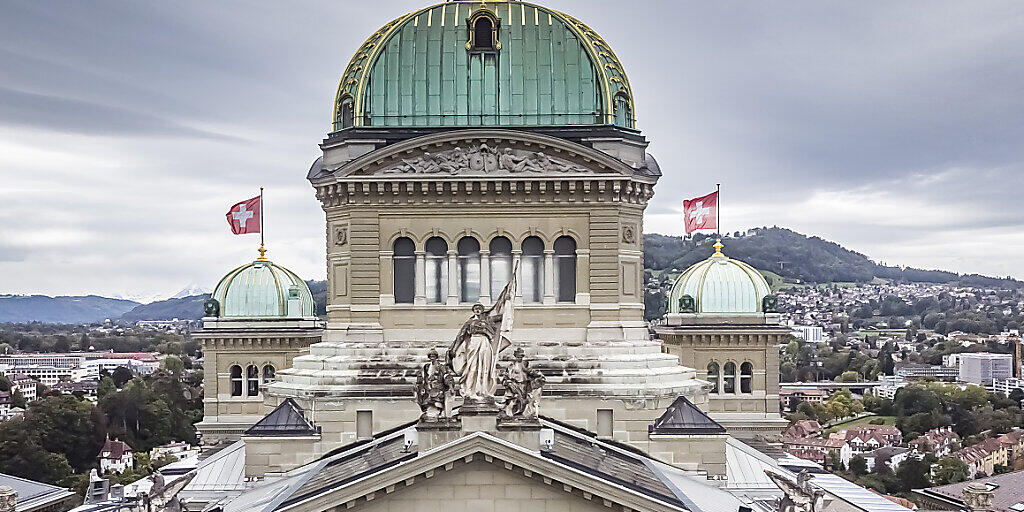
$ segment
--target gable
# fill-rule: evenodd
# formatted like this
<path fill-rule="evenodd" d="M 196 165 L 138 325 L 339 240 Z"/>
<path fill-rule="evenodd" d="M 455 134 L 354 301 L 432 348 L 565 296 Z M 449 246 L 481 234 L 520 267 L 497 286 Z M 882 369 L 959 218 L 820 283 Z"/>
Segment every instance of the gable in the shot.
<path fill-rule="evenodd" d="M 438 179 L 456 176 L 484 177 L 493 176 L 512 176 L 522 179 L 532 179 L 538 177 L 558 177 L 562 178 L 603 176 L 639 178 L 646 182 L 654 183 L 660 171 L 649 168 L 653 163 L 643 162 L 635 169 L 609 154 L 575 142 L 534 132 L 502 129 L 465 129 L 439 132 L 425 135 L 380 147 L 351 160 L 332 166 L 318 160 L 308 176 L 315 185 L 335 179 L 365 177 Z"/>
<path fill-rule="evenodd" d="M 454 466 L 451 470 L 435 472 L 432 478 L 418 479 L 412 486 L 396 486 L 393 491 L 380 493 L 370 501 L 357 501 L 355 506 L 348 510 L 364 512 L 410 512 L 417 511 L 444 512 L 462 510 L 484 510 L 498 512 L 517 512 L 522 510 L 595 512 L 608 510 L 602 499 L 592 496 L 588 499 L 578 491 L 565 491 L 562 486 L 554 482 L 549 484 L 538 478 L 527 478 L 522 472 L 510 471 L 482 460 L 475 460 L 468 464 Z"/>

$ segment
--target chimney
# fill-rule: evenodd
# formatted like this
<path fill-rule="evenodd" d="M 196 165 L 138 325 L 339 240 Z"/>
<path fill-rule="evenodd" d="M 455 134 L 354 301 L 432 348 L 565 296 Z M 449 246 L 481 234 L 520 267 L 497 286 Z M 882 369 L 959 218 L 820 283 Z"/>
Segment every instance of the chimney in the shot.
<path fill-rule="evenodd" d="M 17 491 L 7 486 L 0 486 L 0 512 L 15 512 L 16 508 L 17 496 L 18 496 Z"/>
<path fill-rule="evenodd" d="M 993 491 L 986 485 L 978 482 L 974 482 L 965 487 L 962 491 L 962 498 L 965 505 L 971 512 L 988 512 L 992 511 L 992 502 L 994 495 Z"/>

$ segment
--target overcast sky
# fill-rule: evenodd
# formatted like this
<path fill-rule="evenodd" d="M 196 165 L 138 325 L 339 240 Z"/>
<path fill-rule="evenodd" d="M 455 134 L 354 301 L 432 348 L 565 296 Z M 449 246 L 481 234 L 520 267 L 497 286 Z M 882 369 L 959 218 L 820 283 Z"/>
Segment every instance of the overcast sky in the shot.
<path fill-rule="evenodd" d="M 647 211 L 645 232 L 681 234 L 680 200 L 712 191 L 717 180 L 723 183 L 722 220 L 725 231 L 775 224 L 832 240 L 884 263 L 1024 277 L 1024 2 L 748 2 L 633 2 L 586 0 L 550 0 L 548 5 L 575 15 L 603 35 L 623 61 L 636 97 L 638 122 L 665 174 Z M 331 107 L 340 74 L 360 43 L 388 20 L 425 4 L 420 1 L 330 2 L 35 2 L 2 0 L 0 22 L 0 293 L 85 294 L 171 294 L 192 281 L 210 289 L 223 273 L 255 256 L 256 236 L 231 236 L 223 215 L 229 206 L 265 188 L 266 230 L 271 258 L 309 279 L 325 278 L 324 217 L 304 176 L 331 124 Z"/>

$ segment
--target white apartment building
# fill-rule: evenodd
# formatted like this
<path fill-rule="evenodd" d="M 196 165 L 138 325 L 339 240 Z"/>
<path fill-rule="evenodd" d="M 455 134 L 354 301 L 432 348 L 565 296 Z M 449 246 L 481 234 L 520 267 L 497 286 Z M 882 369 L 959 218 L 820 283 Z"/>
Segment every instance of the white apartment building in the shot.
<path fill-rule="evenodd" d="M 792 326 L 792 335 L 805 341 L 811 343 L 825 343 L 823 328 L 819 326 L 805 325 L 798 325 L 796 326 Z"/>
<path fill-rule="evenodd" d="M 1024 379 L 1012 377 L 1000 380 L 995 378 L 992 383 L 992 388 L 993 392 L 1000 393 L 1008 397 L 1011 391 L 1015 389 L 1024 389 Z"/>
<path fill-rule="evenodd" d="M 894 399 L 897 391 L 901 388 L 907 386 L 907 379 L 901 376 L 889 376 L 883 375 L 879 377 L 880 385 L 873 388 L 873 393 L 877 396 L 883 398 Z"/>
<path fill-rule="evenodd" d="M 75 368 L 83 366 L 86 360 L 86 356 L 82 354 L 50 353 L 29 353 L 25 354 L 12 354 L 0 355 L 0 366 L 28 366 L 32 365 L 45 366 L 60 368 Z"/>
<path fill-rule="evenodd" d="M 1012 354 L 980 353 L 960 353 L 959 358 L 959 368 L 958 381 L 966 383 L 970 383 L 991 389 L 994 380 L 1004 380 L 1012 377 Z"/>
<path fill-rule="evenodd" d="M 16 374 L 22 374 L 33 378 L 45 385 L 51 386 L 63 380 L 75 382 L 85 380 L 88 375 L 88 371 L 84 368 L 79 368 L 59 367 L 39 365 L 29 365 L 25 366 L 9 366 L 4 369 L 0 369 L 0 373 L 7 375 Z"/>

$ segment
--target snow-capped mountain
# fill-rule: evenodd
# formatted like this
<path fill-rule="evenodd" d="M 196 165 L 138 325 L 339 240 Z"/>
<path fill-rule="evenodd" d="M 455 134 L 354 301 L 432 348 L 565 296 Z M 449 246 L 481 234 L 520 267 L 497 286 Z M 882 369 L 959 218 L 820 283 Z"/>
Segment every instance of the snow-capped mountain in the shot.
<path fill-rule="evenodd" d="M 169 298 L 179 298 L 200 295 L 211 293 L 213 291 L 197 283 L 190 283 L 172 296 Z"/>

